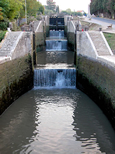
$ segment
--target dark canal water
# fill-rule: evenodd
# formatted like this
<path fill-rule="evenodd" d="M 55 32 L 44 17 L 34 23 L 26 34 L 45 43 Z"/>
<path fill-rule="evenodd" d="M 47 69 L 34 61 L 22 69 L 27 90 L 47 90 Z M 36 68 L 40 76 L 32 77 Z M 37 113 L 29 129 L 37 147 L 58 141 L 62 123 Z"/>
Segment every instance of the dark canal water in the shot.
<path fill-rule="evenodd" d="M 63 41 L 57 41 L 57 39 L 52 48 L 57 49 L 59 44 L 59 51 L 43 51 L 38 53 L 38 64 L 35 70 L 34 83 L 34 89 L 33 89 L 22 96 L 11 105 L 0 117 L 0 154 L 115 154 L 115 133 L 108 120 L 103 113 L 93 101 L 83 93 L 75 88 L 76 83 L 74 62 L 74 53 L 70 51 L 60 51 L 63 45 Z M 48 49 L 51 44 L 48 41 Z M 64 43 L 64 49 L 66 48 Z"/>
<path fill-rule="evenodd" d="M 35 154 L 82 154 L 80 153 L 89 154 L 115 154 L 115 133 L 106 117 L 93 101 L 88 98 L 85 94 L 80 91 L 76 89 L 58 89 L 34 89 L 30 91 L 22 96 L 9 107 L 3 114 L 0 118 L 0 154 L 28 154 L 30 153 Z"/>

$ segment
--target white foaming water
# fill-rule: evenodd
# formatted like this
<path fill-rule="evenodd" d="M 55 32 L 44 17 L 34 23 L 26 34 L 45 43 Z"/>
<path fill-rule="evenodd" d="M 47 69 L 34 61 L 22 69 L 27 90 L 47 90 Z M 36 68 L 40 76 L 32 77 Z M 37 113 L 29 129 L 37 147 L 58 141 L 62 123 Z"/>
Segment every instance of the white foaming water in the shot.
<path fill-rule="evenodd" d="M 67 51 L 67 40 L 46 40 L 46 51 Z"/>
<path fill-rule="evenodd" d="M 76 84 L 76 69 L 72 68 L 74 69 L 60 69 L 62 70 L 58 69 L 35 69 L 34 72 L 34 85 L 35 89 L 37 87 L 41 88 L 40 87 L 50 88 L 54 87 L 52 88 L 66 88 L 64 87 L 68 88 L 73 87 L 75 88 Z"/>
<path fill-rule="evenodd" d="M 70 79 L 65 79 L 65 77 L 62 72 L 61 72 L 57 74 L 56 79 L 55 86 L 59 88 L 64 87 L 71 85 L 71 83 Z"/>
<path fill-rule="evenodd" d="M 64 30 L 54 31 L 56 30 L 50 30 L 50 38 L 64 38 Z"/>

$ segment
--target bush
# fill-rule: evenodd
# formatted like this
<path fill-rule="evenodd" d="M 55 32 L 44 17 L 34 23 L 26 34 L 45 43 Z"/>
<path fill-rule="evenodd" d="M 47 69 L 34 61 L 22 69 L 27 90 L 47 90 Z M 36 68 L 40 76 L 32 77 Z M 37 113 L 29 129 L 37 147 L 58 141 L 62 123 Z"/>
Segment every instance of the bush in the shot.
<path fill-rule="evenodd" d="M 2 38 L 3 40 L 6 33 L 6 31 L 0 31 L 0 43 L 2 40 Z"/>
<path fill-rule="evenodd" d="M 8 24 L 8 22 L 6 21 L 1 21 L 0 24 L 0 30 L 7 30 Z"/>

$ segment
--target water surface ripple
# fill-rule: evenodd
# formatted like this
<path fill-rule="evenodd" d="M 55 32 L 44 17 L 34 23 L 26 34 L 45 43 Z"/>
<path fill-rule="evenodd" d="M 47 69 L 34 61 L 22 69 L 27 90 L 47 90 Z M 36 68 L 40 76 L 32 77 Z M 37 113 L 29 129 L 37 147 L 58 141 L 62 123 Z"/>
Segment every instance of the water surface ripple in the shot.
<path fill-rule="evenodd" d="M 36 154 L 96 154 L 115 154 L 115 133 L 112 128 L 109 122 L 106 118 L 102 112 L 96 105 L 93 101 L 92 101 L 84 94 L 80 91 L 76 89 L 51 89 L 49 90 L 40 89 L 36 90 L 32 90 L 22 96 L 9 107 L 6 112 L 4 112 L 0 118 L 0 154 L 31 154 L 29 153 Z"/>

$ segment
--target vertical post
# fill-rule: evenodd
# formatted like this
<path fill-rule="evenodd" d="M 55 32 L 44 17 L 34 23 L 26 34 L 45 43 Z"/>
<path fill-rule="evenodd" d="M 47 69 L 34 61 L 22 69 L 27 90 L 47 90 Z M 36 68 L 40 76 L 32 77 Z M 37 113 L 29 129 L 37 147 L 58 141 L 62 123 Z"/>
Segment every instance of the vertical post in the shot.
<path fill-rule="evenodd" d="M 25 1 L 25 15 L 26 25 L 27 23 L 27 9 L 26 0 Z"/>
<path fill-rule="evenodd" d="M 75 27 L 75 31 L 74 38 L 75 38 L 74 45 L 74 65 L 76 65 L 76 37 L 77 29 Z"/>
<path fill-rule="evenodd" d="M 36 53 L 35 40 L 35 32 L 33 32 L 33 62 L 35 66 L 36 64 L 36 60 L 37 56 L 36 58 Z"/>

